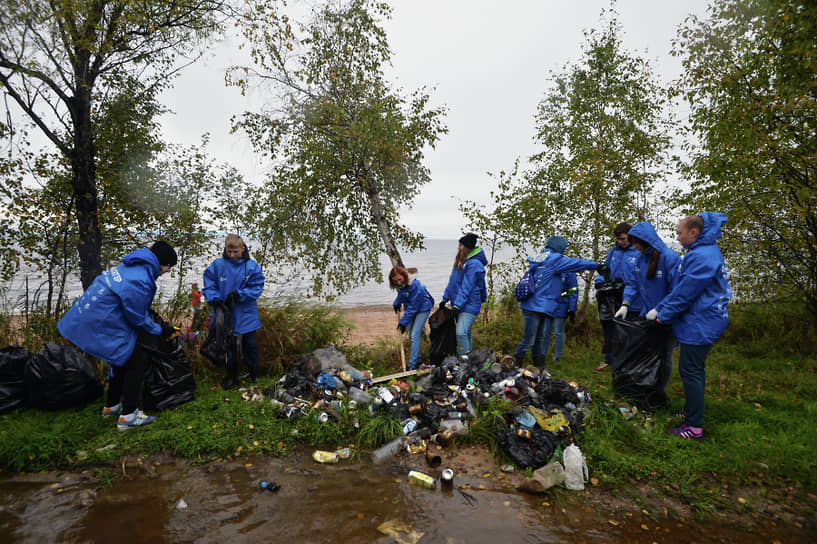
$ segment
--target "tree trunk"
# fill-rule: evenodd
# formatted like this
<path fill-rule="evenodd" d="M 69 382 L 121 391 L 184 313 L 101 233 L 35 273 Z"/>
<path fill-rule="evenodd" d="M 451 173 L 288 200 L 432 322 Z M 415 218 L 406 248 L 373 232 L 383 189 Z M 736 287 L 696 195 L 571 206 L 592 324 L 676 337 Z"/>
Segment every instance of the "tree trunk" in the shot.
<path fill-rule="evenodd" d="M 393 266 L 398 266 L 405 267 L 390 230 L 390 226 L 384 215 L 377 188 L 371 184 L 367 184 L 366 194 L 369 201 L 371 216 L 377 227 L 384 244 L 385 250 Z"/>
<path fill-rule="evenodd" d="M 90 89 L 86 91 L 80 88 L 74 98 L 72 111 L 74 126 L 74 137 L 72 155 L 72 181 L 77 218 L 79 238 L 77 247 L 80 265 L 80 277 L 83 289 L 87 289 L 96 277 L 101 274 L 101 234 L 99 226 L 97 190 L 95 176 L 95 152 L 91 127 L 91 106 Z"/>

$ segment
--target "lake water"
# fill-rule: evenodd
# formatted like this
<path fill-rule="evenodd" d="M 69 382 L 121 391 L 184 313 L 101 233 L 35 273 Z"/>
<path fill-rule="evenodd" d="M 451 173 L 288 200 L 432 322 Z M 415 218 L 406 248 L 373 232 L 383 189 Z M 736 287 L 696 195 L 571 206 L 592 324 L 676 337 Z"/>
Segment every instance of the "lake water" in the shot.
<path fill-rule="evenodd" d="M 448 281 L 457 249 L 457 240 L 426 239 L 425 243 L 426 249 L 415 252 L 402 252 L 403 261 L 407 267 L 414 267 L 418 269 L 417 278 L 426 286 L 437 303 L 440 299 Z M 32 272 L 18 274 L 12 281 L 4 284 L 5 292 L 0 294 L 0 304 L 7 310 L 24 308 L 27 292 L 29 304 L 37 297 L 38 290 L 42 290 L 43 281 L 36 273 Z M 392 304 L 396 293 L 388 288 L 388 282 L 378 283 L 372 281 L 353 289 L 338 298 L 335 302 L 339 307 L 350 307 Z M 302 298 L 307 286 L 307 279 L 295 279 L 282 282 L 273 280 L 268 273 L 264 292 L 261 298 L 269 300 L 281 298 Z M 175 290 L 179 278 L 173 271 L 158 279 L 158 299 L 162 300 Z M 202 273 L 211 260 L 203 260 L 193 271 L 185 276 L 184 283 L 188 287 L 193 281 L 203 285 Z M 69 278 L 67 290 L 70 301 L 76 299 L 82 292 L 81 284 L 77 273 Z M 494 256 L 494 263 L 511 262 L 514 257 L 514 251 L 509 248 L 501 248 Z M 384 253 L 379 261 L 385 279 L 391 267 L 388 257 Z M 488 248 L 485 255 L 491 259 Z M 519 271 L 523 268 L 520 262 Z"/>

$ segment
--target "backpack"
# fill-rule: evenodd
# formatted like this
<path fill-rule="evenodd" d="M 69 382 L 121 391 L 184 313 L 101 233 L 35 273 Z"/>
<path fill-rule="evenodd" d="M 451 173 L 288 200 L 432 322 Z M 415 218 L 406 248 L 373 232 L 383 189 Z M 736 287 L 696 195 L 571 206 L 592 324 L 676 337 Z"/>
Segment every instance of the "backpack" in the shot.
<path fill-rule="evenodd" d="M 533 295 L 535 287 L 534 277 L 530 270 L 527 270 L 520 280 L 514 290 L 514 297 L 520 302 L 525 301 Z"/>

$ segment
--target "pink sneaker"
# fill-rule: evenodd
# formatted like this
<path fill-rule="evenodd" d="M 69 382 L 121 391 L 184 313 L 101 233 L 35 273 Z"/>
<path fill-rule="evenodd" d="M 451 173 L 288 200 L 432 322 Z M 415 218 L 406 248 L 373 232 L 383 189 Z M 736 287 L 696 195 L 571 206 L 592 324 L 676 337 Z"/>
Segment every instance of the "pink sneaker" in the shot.
<path fill-rule="evenodd" d="M 684 423 L 680 427 L 668 429 L 668 433 L 681 438 L 685 439 L 702 440 L 704 436 L 703 428 L 698 428 L 692 427 Z"/>

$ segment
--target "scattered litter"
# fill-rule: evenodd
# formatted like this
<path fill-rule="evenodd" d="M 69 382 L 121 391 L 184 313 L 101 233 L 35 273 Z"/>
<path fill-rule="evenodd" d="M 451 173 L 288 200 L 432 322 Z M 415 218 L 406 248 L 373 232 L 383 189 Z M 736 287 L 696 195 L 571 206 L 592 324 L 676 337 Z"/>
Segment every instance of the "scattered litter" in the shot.
<path fill-rule="evenodd" d="M 183 498 L 179 500 L 176 505 L 176 509 L 178 509 L 180 510 L 188 508 L 188 504 L 185 502 Z"/>
<path fill-rule="evenodd" d="M 377 527 L 380 532 L 395 539 L 398 544 L 416 544 L 422 537 L 425 533 L 417 531 L 404 522 L 395 519 L 383 523 Z"/>

